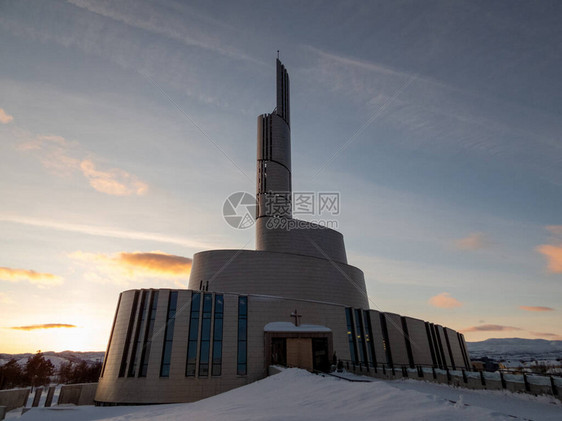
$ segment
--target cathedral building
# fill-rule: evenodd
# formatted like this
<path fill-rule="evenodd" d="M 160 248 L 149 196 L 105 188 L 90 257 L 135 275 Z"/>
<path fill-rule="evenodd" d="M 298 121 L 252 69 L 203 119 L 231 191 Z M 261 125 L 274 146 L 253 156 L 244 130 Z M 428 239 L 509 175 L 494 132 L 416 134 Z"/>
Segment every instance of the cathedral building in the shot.
<path fill-rule="evenodd" d="M 233 196 L 225 208 L 225 214 L 243 224 L 244 218 L 233 213 L 235 206 L 246 206 L 255 218 L 256 250 L 209 250 L 194 254 L 188 289 L 145 289 L 124 291 L 120 295 L 95 399 L 97 404 L 146 404 L 191 402 L 239 387 L 267 376 L 269 365 L 281 365 L 299 367 L 312 371 L 327 371 L 335 356 L 346 363 L 372 370 L 376 368 L 427 367 L 458 369 L 470 369 L 470 361 L 463 335 L 449 328 L 418 319 L 370 309 L 363 272 L 348 263 L 342 234 L 327 227 L 293 218 L 291 171 L 291 137 L 289 76 L 283 64 L 277 59 L 276 93 L 277 103 L 273 113 L 258 116 L 257 145 L 257 189 L 255 198 L 242 194 Z"/>

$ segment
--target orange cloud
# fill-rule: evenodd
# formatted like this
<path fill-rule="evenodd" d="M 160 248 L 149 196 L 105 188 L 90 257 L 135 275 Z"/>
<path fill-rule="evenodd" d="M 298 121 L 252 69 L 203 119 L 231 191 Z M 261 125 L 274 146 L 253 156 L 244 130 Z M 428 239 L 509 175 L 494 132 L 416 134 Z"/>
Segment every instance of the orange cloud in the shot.
<path fill-rule="evenodd" d="M 5 124 L 7 124 L 13 121 L 14 117 L 8 114 L 7 114 L 3 108 L 0 108 L 0 123 Z"/>
<path fill-rule="evenodd" d="M 52 274 L 36 272 L 32 270 L 8 268 L 9 267 L 0 267 L 0 280 L 4 280 L 10 282 L 17 282 L 26 281 L 38 286 L 43 287 L 61 285 L 63 282 L 61 277 Z"/>
<path fill-rule="evenodd" d="M 475 233 L 472 233 L 468 236 L 464 238 L 459 239 L 455 241 L 455 245 L 457 249 L 474 251 L 488 247 L 490 243 L 485 234 L 479 232 Z"/>
<path fill-rule="evenodd" d="M 453 297 L 451 297 L 449 293 L 444 292 L 430 298 L 428 302 L 432 306 L 440 308 L 450 308 L 461 307 L 463 304 L 459 301 Z"/>
<path fill-rule="evenodd" d="M 547 257 L 548 264 L 547 270 L 552 273 L 562 273 L 562 246 L 546 245 L 542 245 L 537 247 L 537 251 Z"/>
<path fill-rule="evenodd" d="M 133 267 L 137 267 L 147 271 L 154 272 L 158 274 L 164 273 L 176 276 L 184 276 L 190 274 L 192 260 L 189 258 L 156 252 L 144 253 L 139 252 L 131 253 L 121 252 L 118 256 L 119 261 L 124 264 Z"/>
<path fill-rule="evenodd" d="M 75 328 L 78 326 L 70 324 L 65 324 L 53 323 L 51 324 L 45 324 L 33 325 L 14 327 L 10 327 L 10 329 L 18 330 L 22 330 L 26 331 L 42 329 L 64 328 Z"/>
<path fill-rule="evenodd" d="M 88 253 L 78 251 L 71 254 L 71 257 L 82 261 L 95 263 L 97 270 L 106 274 L 120 282 L 124 282 L 127 278 L 158 277 L 166 279 L 184 279 L 188 278 L 191 270 L 192 259 L 184 257 L 164 253 L 159 251 L 149 252 L 123 252 L 111 255 Z M 100 279 L 100 276 L 94 275 L 90 277 L 94 279 Z"/>
<path fill-rule="evenodd" d="M 498 325 L 490 324 L 485 324 L 483 325 L 475 326 L 467 328 L 461 330 L 461 332 L 468 332 L 489 331 L 519 331 L 523 329 L 515 327 L 509 326 Z"/>
<path fill-rule="evenodd" d="M 103 171 L 97 170 L 94 164 L 91 160 L 83 160 L 80 164 L 80 168 L 85 177 L 89 180 L 91 186 L 95 189 L 103 193 L 120 196 L 133 195 L 131 194 L 141 195 L 145 194 L 148 189 L 147 185 L 139 180 L 134 176 L 121 169 L 112 169 L 108 171 Z"/>
<path fill-rule="evenodd" d="M 536 312 L 553 311 L 554 311 L 554 309 L 550 307 L 536 306 L 520 306 L 519 308 L 526 311 Z"/>

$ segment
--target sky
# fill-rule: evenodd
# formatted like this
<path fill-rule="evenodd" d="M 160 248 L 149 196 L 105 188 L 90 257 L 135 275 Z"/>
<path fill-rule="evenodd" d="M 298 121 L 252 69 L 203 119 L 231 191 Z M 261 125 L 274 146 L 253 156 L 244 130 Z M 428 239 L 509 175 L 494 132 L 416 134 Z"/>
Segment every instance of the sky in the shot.
<path fill-rule="evenodd" d="M 233 192 L 255 192 L 256 117 L 275 108 L 275 59 L 278 51 L 291 76 L 292 188 L 297 192 L 335 192 L 340 194 L 340 214 L 328 215 L 345 237 L 349 263 L 364 270 L 371 308 L 429 320 L 463 332 L 469 342 L 500 336 L 562 340 L 562 83 L 559 74 L 562 63 L 562 5 L 558 2 L 495 1 L 261 2 L 100 1 L 0 1 L 0 352 L 81 351 L 105 350 L 120 291 L 136 288 L 186 288 L 194 252 L 216 248 L 254 248 L 254 229 L 235 230 L 222 218 L 223 204 Z"/>

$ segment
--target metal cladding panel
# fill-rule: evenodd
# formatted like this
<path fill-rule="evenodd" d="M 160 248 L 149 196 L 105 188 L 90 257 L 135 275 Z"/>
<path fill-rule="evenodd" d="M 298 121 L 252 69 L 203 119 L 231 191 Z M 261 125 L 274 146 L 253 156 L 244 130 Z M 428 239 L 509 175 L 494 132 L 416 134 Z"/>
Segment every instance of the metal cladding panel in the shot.
<path fill-rule="evenodd" d="M 290 195 L 291 191 L 291 175 L 287 168 L 273 161 L 265 161 L 265 173 L 267 178 L 266 183 L 266 189 L 265 193 L 273 192 L 273 193 L 277 192 Z"/>
<path fill-rule="evenodd" d="M 372 331 L 373 337 L 370 339 L 373 341 L 375 350 L 376 360 L 378 364 L 387 364 L 386 354 L 384 346 L 384 341 L 381 323 L 380 318 L 380 312 L 373 310 L 369 310 L 369 314 L 371 322 Z"/>
<path fill-rule="evenodd" d="M 342 234 L 334 230 L 301 220 L 291 219 L 271 221 L 271 218 L 259 218 L 256 222 L 256 250 L 270 251 L 284 253 L 298 254 L 332 260 L 342 263 L 347 263 L 346 251 Z"/>
<path fill-rule="evenodd" d="M 285 166 L 290 172 L 291 168 L 291 135 L 290 130 L 286 122 L 276 115 L 272 115 L 272 133 L 273 137 L 272 148 L 272 154 L 271 159 Z"/>
<path fill-rule="evenodd" d="M 402 328 L 401 316 L 393 313 L 384 313 L 386 318 L 389 339 L 392 358 L 394 366 L 409 366 L 409 362 L 407 349 L 405 339 Z"/>
<path fill-rule="evenodd" d="M 189 289 L 198 289 L 201 281 L 207 282 L 212 291 L 269 295 L 290 298 L 321 301 L 340 304 L 356 308 L 368 308 L 368 303 L 363 272 L 355 267 L 331 260 L 295 254 L 246 250 L 215 250 L 194 254 L 189 284 Z"/>
<path fill-rule="evenodd" d="M 456 369 L 469 368 L 465 366 L 465 361 L 458 338 L 457 332 L 449 328 L 445 328 L 445 333 L 447 334 L 451 348 Z"/>
<path fill-rule="evenodd" d="M 404 317 L 408 328 L 408 330 L 414 363 L 416 365 L 422 365 L 433 366 L 433 360 L 431 356 L 431 351 L 424 320 L 422 320 L 409 317 Z"/>
<path fill-rule="evenodd" d="M 118 377 L 124 352 L 126 347 L 126 340 L 131 318 L 136 310 L 133 306 L 136 290 L 130 290 L 122 293 L 121 300 L 119 307 L 119 311 L 117 315 L 114 332 L 111 343 L 109 345 L 109 354 L 106 358 L 107 362 L 105 367 L 104 378 Z"/>
<path fill-rule="evenodd" d="M 448 368 L 452 368 L 452 364 L 450 356 L 450 352 L 445 335 L 444 328 L 440 325 L 435 325 L 437 333 L 438 333 L 438 341 L 440 341 L 443 352 L 442 356 L 445 360 L 445 366 Z"/>
<path fill-rule="evenodd" d="M 275 114 L 266 114 L 258 116 L 257 139 L 257 160 L 272 160 L 284 166 L 290 171 L 291 169 L 291 139 L 290 130 L 285 121 Z"/>

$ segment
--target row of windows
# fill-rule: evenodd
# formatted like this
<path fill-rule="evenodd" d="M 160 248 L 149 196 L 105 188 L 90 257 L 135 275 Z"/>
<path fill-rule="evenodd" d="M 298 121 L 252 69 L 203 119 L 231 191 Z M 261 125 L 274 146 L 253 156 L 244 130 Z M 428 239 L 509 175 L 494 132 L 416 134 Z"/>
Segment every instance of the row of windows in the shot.
<path fill-rule="evenodd" d="M 347 331 L 351 359 L 354 364 L 360 364 L 373 367 L 377 367 L 377 357 L 375 352 L 374 341 L 371 319 L 368 310 L 345 308 Z M 437 327 L 431 323 L 425 322 L 426 331 L 432 362 L 435 367 L 445 368 L 449 366 L 455 368 L 459 361 L 455 364 L 449 336 L 445 330 L 439 326 L 443 333 L 441 335 Z M 380 313 L 379 317 L 382 336 L 382 344 L 388 366 L 393 366 L 393 362 L 386 317 L 384 313 Z M 401 325 L 410 367 L 414 365 L 413 353 L 408 332 L 408 328 L 405 317 L 401 317 Z M 464 343 L 461 335 L 455 332 L 453 339 L 458 340 L 465 368 L 469 366 Z"/>
<path fill-rule="evenodd" d="M 193 292 L 191 298 L 191 310 L 189 314 L 189 327 L 185 375 L 203 377 L 220 376 L 222 372 L 223 330 L 224 312 L 224 297 L 220 294 Z M 162 333 L 162 328 L 154 333 L 154 329 L 159 291 L 153 290 L 134 291 L 133 308 L 129 320 L 119 372 L 119 377 L 146 377 L 152 344 Z M 170 377 L 171 357 L 178 300 L 178 291 L 171 291 L 168 298 L 167 308 L 160 368 L 160 377 Z M 237 374 L 245 375 L 247 371 L 247 297 L 238 297 L 238 339 Z"/>

